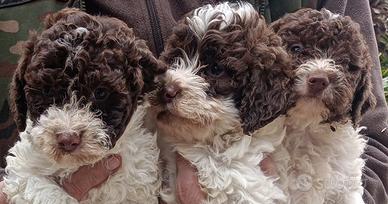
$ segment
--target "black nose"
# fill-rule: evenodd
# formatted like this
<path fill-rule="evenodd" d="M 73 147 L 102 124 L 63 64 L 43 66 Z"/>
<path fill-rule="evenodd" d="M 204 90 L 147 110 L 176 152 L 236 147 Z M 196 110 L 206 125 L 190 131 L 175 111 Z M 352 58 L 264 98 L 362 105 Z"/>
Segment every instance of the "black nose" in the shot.
<path fill-rule="evenodd" d="M 329 83 L 329 78 L 328 80 L 327 76 L 313 76 L 308 78 L 308 82 L 309 92 L 314 95 L 316 95 L 322 93 L 325 88 L 328 87 Z"/>
<path fill-rule="evenodd" d="M 58 146 L 61 150 L 68 152 L 72 152 L 79 146 L 81 142 L 81 138 L 80 137 L 77 133 L 73 132 L 64 132 L 60 133 L 56 133 Z"/>
<path fill-rule="evenodd" d="M 170 85 L 166 85 L 163 90 L 163 98 L 164 102 L 169 103 L 171 103 L 173 100 L 178 94 L 181 90 L 182 89 L 178 86 L 180 85 L 174 84 L 168 84 Z"/>

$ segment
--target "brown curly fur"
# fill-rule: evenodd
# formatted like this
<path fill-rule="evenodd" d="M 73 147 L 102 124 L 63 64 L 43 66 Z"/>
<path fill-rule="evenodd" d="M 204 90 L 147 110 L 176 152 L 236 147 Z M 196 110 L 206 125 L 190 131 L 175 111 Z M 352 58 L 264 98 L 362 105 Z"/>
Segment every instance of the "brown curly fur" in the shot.
<path fill-rule="evenodd" d="M 78 99 L 82 99 L 82 103 L 91 103 L 92 110 L 98 113 L 107 126 L 113 143 L 121 135 L 133 112 L 136 107 L 138 99 L 142 92 L 150 89 L 155 74 L 164 72 L 164 66 L 155 59 L 143 40 L 137 39 L 131 29 L 123 22 L 118 19 L 100 16 L 92 16 L 75 9 L 65 9 L 57 13 L 49 16 L 45 20 L 45 30 L 40 34 L 32 34 L 24 48 L 24 52 L 20 60 L 12 81 L 10 89 L 10 101 L 15 120 L 19 131 L 24 131 L 27 117 L 35 122 L 51 105 L 55 104 L 60 107 L 64 104 L 69 103 L 72 94 L 75 93 Z M 83 35 L 75 31 L 80 26 L 88 29 L 89 35 Z"/>
<path fill-rule="evenodd" d="M 375 98 L 372 93 L 370 71 L 373 65 L 368 50 L 367 46 L 360 31 L 359 25 L 347 17 L 340 16 L 335 18 L 326 10 L 302 9 L 294 13 L 285 16 L 272 24 L 271 26 L 283 40 L 283 44 L 291 55 L 293 60 L 293 66 L 296 67 L 312 59 L 327 58 L 332 59 L 339 70 L 346 78 L 341 85 L 343 89 L 347 89 L 349 94 L 335 94 L 336 97 L 328 101 L 324 101 L 326 106 L 330 109 L 331 114 L 327 121 L 340 121 L 350 117 L 354 124 L 358 124 L 361 118 L 362 114 L 375 105 Z M 302 46 L 303 50 L 295 51 L 295 45 Z"/>
<path fill-rule="evenodd" d="M 190 28 L 186 19 L 181 20 L 174 29 L 173 33 L 167 41 L 164 51 L 161 56 L 161 59 L 169 64 L 177 57 L 181 57 L 183 49 L 189 56 L 193 56 L 197 52 L 199 53 L 201 65 L 206 65 L 197 73 L 207 80 L 210 85 L 209 94 L 216 96 L 230 96 L 234 99 L 236 106 L 239 110 L 245 132 L 251 132 L 267 124 L 277 117 L 282 114 L 293 104 L 292 95 L 292 77 L 293 73 L 292 68 L 289 63 L 288 55 L 282 47 L 281 39 L 271 30 L 267 26 L 263 17 L 257 13 L 244 23 L 242 19 L 236 19 L 235 23 L 222 30 L 219 29 L 221 22 L 212 24 L 207 30 L 203 37 L 200 40 Z M 209 74 L 215 65 L 224 70 L 224 74 L 220 76 L 216 76 Z M 192 12 L 186 15 L 191 16 Z"/>

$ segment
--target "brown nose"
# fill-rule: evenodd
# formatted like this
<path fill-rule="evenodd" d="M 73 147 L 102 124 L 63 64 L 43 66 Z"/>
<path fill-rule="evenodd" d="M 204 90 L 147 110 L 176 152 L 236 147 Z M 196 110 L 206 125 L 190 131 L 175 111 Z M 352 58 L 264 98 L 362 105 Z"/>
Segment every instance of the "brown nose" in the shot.
<path fill-rule="evenodd" d="M 70 152 L 74 151 L 80 144 L 81 140 L 80 136 L 77 133 L 73 132 L 64 132 L 62 133 L 57 133 L 56 135 L 59 148 L 63 150 L 63 151 Z"/>
<path fill-rule="evenodd" d="M 313 76 L 308 78 L 308 85 L 310 93 L 316 95 L 316 94 L 320 94 L 327 86 L 328 88 L 329 83 L 329 79 L 325 76 Z"/>
<path fill-rule="evenodd" d="M 163 97 L 162 95 L 164 102 L 169 103 L 171 103 L 173 100 L 181 90 L 181 88 L 176 84 L 170 84 L 166 86 L 165 86 L 163 90 Z"/>

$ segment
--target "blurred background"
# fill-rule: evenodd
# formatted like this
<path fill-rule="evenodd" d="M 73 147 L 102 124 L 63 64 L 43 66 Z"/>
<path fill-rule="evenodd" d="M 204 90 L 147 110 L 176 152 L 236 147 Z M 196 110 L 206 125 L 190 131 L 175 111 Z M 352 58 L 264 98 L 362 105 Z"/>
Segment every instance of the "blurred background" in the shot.
<path fill-rule="evenodd" d="M 370 0 L 371 9 L 372 13 L 372 17 L 374 22 L 374 27 L 378 44 L 380 55 L 380 59 L 382 70 L 383 79 L 384 85 L 384 89 L 386 100 L 388 99 L 388 0 Z"/>

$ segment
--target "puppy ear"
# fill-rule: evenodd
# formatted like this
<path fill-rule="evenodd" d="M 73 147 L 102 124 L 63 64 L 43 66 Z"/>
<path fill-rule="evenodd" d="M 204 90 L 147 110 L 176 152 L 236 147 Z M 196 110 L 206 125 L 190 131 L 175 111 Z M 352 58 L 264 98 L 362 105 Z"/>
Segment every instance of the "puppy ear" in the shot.
<path fill-rule="evenodd" d="M 161 74 L 165 72 L 167 70 L 167 66 L 159 60 L 156 59 L 152 53 L 151 53 L 143 40 L 138 40 L 137 47 L 140 51 L 141 58 L 139 60 L 139 65 L 140 65 L 143 78 L 144 82 L 143 92 L 147 92 L 153 89 L 154 85 L 154 80 L 156 76 Z"/>
<path fill-rule="evenodd" d="M 84 13 L 78 9 L 74 8 L 65 8 L 55 13 L 47 15 L 45 18 L 43 24 L 44 22 L 45 29 L 47 29 L 51 27 L 57 22 L 61 20 L 66 20 L 67 18 L 67 17 L 80 13 Z"/>
<path fill-rule="evenodd" d="M 361 78 L 357 86 L 352 103 L 351 115 L 353 124 L 356 125 L 361 121 L 362 115 L 370 109 L 374 108 L 376 104 L 376 99 L 372 91 L 371 75 L 369 71 L 371 69 L 367 68 L 361 75 Z"/>
<path fill-rule="evenodd" d="M 25 43 L 24 48 L 24 52 L 21 57 L 19 61 L 18 66 L 13 76 L 12 81 L 10 85 L 10 105 L 13 116 L 17 126 L 18 131 L 20 132 L 24 131 L 26 127 L 27 111 L 27 105 L 26 96 L 24 90 L 26 84 L 24 79 L 24 75 L 27 67 L 30 63 L 31 59 L 34 49 L 34 45 L 37 38 L 35 33 L 30 33 L 30 39 Z"/>
<path fill-rule="evenodd" d="M 283 48 L 281 38 L 268 28 L 264 20 L 256 22 L 257 28 L 260 28 L 260 32 L 255 32 L 250 35 L 256 40 L 247 40 L 255 43 L 247 46 L 252 47 L 249 57 L 247 61 L 251 62 L 252 67 L 250 73 L 244 74 L 244 79 L 240 82 L 241 97 L 236 100 L 238 105 L 240 101 L 240 115 L 243 121 L 243 127 L 245 132 L 251 132 L 266 125 L 282 114 L 285 114 L 288 108 L 293 105 L 295 101 L 293 87 L 294 71 L 292 67 L 289 55 Z M 268 41 L 268 44 L 262 43 Z"/>
<path fill-rule="evenodd" d="M 266 125 L 279 116 L 286 113 L 286 111 L 295 103 L 294 92 L 292 89 L 292 79 L 283 72 L 261 73 L 256 72 L 251 74 L 247 79 L 243 80 L 241 103 L 239 108 L 241 117 L 243 122 L 243 127 L 245 132 L 252 132 Z"/>

